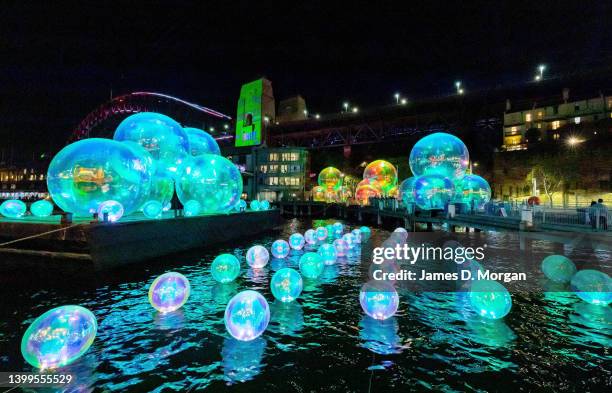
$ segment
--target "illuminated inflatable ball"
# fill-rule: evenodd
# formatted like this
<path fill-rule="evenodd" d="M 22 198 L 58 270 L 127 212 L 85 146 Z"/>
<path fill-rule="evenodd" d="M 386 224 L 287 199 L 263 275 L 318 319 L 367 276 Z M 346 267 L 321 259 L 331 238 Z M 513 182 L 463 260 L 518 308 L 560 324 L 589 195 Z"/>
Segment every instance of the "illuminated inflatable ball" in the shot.
<path fill-rule="evenodd" d="M 162 203 L 156 200 L 148 200 L 142 207 L 143 215 L 148 218 L 154 219 L 158 219 L 162 217 L 163 207 Z"/>
<path fill-rule="evenodd" d="M 236 206 L 237 210 L 242 211 L 246 210 L 247 206 L 247 202 L 245 200 L 241 199 L 240 200 Z"/>
<path fill-rule="evenodd" d="M 317 186 L 312 188 L 312 195 L 313 201 L 322 202 L 326 201 L 325 200 L 325 190 L 322 186 Z"/>
<path fill-rule="evenodd" d="M 541 269 L 545 276 L 552 281 L 560 283 L 569 283 L 577 270 L 575 264 L 567 257 L 560 255 L 550 255 L 543 259 L 541 265 Z"/>
<path fill-rule="evenodd" d="M 326 227 L 318 227 L 315 232 L 316 233 L 316 237 L 318 241 L 324 241 L 327 239 L 328 233 Z"/>
<path fill-rule="evenodd" d="M 369 198 L 377 198 L 381 197 L 381 190 L 369 184 L 357 187 L 355 194 L 355 198 L 358 204 L 364 206 L 369 204 Z"/>
<path fill-rule="evenodd" d="M 507 289 L 499 282 L 491 280 L 477 280 L 472 283 L 469 294 L 469 300 L 472 307 L 476 313 L 482 317 L 489 319 L 499 319 L 504 317 L 510 312 L 512 305 L 512 299 Z"/>
<path fill-rule="evenodd" d="M 361 237 L 362 243 L 368 241 L 371 235 L 371 231 L 369 227 L 365 226 L 363 226 L 359 228 L 359 229 L 361 233 Z"/>
<path fill-rule="evenodd" d="M 201 211 L 202 207 L 199 201 L 195 200 L 190 200 L 185 203 L 184 203 L 183 207 L 184 215 L 188 217 L 191 217 L 199 215 Z"/>
<path fill-rule="evenodd" d="M 606 306 L 612 302 L 612 279 L 606 274 L 596 270 L 586 269 L 577 272 L 571 279 L 571 289 L 575 292 L 578 297 L 587 302 L 592 304 Z"/>
<path fill-rule="evenodd" d="M 78 141 L 67 146 L 57 153 L 51 162 L 47 174 L 47 186 L 52 199 L 63 211 L 70 212 L 77 216 L 90 216 L 96 212 L 100 203 L 109 200 L 120 202 L 127 214 L 137 211 L 148 198 L 151 186 L 151 178 L 150 155 L 143 149 L 136 149 L 128 144 L 107 139 L 91 138 Z"/>
<path fill-rule="evenodd" d="M 250 248 L 247 252 L 246 257 L 247 264 L 252 268 L 256 269 L 265 267 L 269 260 L 269 254 L 268 250 L 264 247 L 260 245 L 255 245 Z"/>
<path fill-rule="evenodd" d="M 261 207 L 260 202 L 257 200 L 253 200 L 250 202 L 250 206 L 249 206 L 252 211 L 259 211 Z"/>
<path fill-rule="evenodd" d="M 477 175 L 470 174 L 455 182 L 455 195 L 454 200 L 455 202 L 464 203 L 477 209 L 482 209 L 486 203 L 490 201 L 491 197 L 491 189 L 487 181 L 483 178 Z"/>
<path fill-rule="evenodd" d="M 334 167 L 326 167 L 319 173 L 318 180 L 318 184 L 322 187 L 324 191 L 339 191 L 342 185 L 343 176 L 341 171 Z"/>
<path fill-rule="evenodd" d="M 393 186 L 392 188 L 387 191 L 385 193 L 387 197 L 398 199 L 399 197 L 399 191 L 398 186 Z"/>
<path fill-rule="evenodd" d="M 316 235 L 316 231 L 313 229 L 309 229 L 305 231 L 304 236 L 305 242 L 309 244 L 310 245 L 316 244 L 317 240 Z"/>
<path fill-rule="evenodd" d="M 336 263 L 337 255 L 336 249 L 335 248 L 333 244 L 329 244 L 327 243 L 321 245 L 318 250 L 318 253 L 321 257 L 322 258 L 325 265 L 332 265 Z"/>
<path fill-rule="evenodd" d="M 190 154 L 189 137 L 182 127 L 173 119 L 162 114 L 151 112 L 141 112 L 128 117 L 120 123 L 115 132 L 113 139 L 117 141 L 133 141 L 146 149 L 151 155 L 156 165 L 156 171 L 165 173 L 172 176 L 177 175 L 179 168 Z"/>
<path fill-rule="evenodd" d="M 305 243 L 305 239 L 303 235 L 299 233 L 293 233 L 289 238 L 289 244 L 292 249 L 296 250 L 300 250 L 303 248 Z"/>
<path fill-rule="evenodd" d="M 401 227 L 397 227 L 394 231 L 396 233 L 407 233 L 407 230 L 405 228 Z"/>
<path fill-rule="evenodd" d="M 41 369 L 52 369 L 62 367 L 72 363 L 86 353 L 95 339 L 97 332 L 97 322 L 95 317 L 88 309 L 75 305 L 66 305 L 49 310 L 34 320 L 24 334 L 21 343 L 21 351 L 25 360 L 34 367 Z"/>
<path fill-rule="evenodd" d="M 237 278 L 240 273 L 240 262 L 234 255 L 225 253 L 217 256 L 213 261 L 211 265 L 211 273 L 213 277 L 217 282 L 225 284 L 233 281 Z"/>
<path fill-rule="evenodd" d="M 376 183 L 384 193 L 388 193 L 391 189 L 397 185 L 397 170 L 392 164 L 384 160 L 376 160 L 367 165 L 362 177 L 372 183 Z"/>
<path fill-rule="evenodd" d="M 39 200 L 33 203 L 30 207 L 30 211 L 34 216 L 39 217 L 46 217 L 50 216 L 53 212 L 53 205 L 50 201 L 44 200 Z"/>
<path fill-rule="evenodd" d="M 290 251 L 290 247 L 288 242 L 282 239 L 278 239 L 272 243 L 271 250 L 272 255 L 276 258 L 284 258 L 288 256 Z"/>
<path fill-rule="evenodd" d="M 0 206 L 0 215 L 9 218 L 19 218 L 24 216 L 27 210 L 27 207 L 25 203 L 19 200 L 5 200 Z"/>
<path fill-rule="evenodd" d="M 158 201 L 162 204 L 164 212 L 170 210 L 171 206 L 171 201 L 175 190 L 173 177 L 165 173 L 161 172 L 157 172 L 152 175 L 151 184 L 149 196 L 148 200 L 154 200 Z"/>
<path fill-rule="evenodd" d="M 97 212 L 99 220 L 103 220 L 111 222 L 117 222 L 123 217 L 124 213 L 124 207 L 120 202 L 112 200 L 108 200 L 101 203 L 98 207 Z"/>
<path fill-rule="evenodd" d="M 302 275 L 307 278 L 314 279 L 320 276 L 323 272 L 325 265 L 322 257 L 317 253 L 311 252 L 307 252 L 300 257 L 299 262 L 299 268 Z"/>
<path fill-rule="evenodd" d="M 423 210 L 442 209 L 450 202 L 454 194 L 454 184 L 449 178 L 434 174 L 435 175 L 426 175 L 418 177 L 415 181 L 413 193 L 416 205 Z"/>
<path fill-rule="evenodd" d="M 411 177 L 404 180 L 400 183 L 399 190 L 399 199 L 405 204 L 414 203 L 414 197 L 413 193 L 414 187 L 414 183 L 417 177 Z"/>
<path fill-rule="evenodd" d="M 291 302 L 298 298 L 302 291 L 303 287 L 303 281 L 301 275 L 295 270 L 291 268 L 282 268 L 273 275 L 270 284 L 271 292 L 276 299 L 284 303 Z"/>
<path fill-rule="evenodd" d="M 224 318 L 226 329 L 231 336 L 240 341 L 250 341 L 260 336 L 266 329 L 269 323 L 270 317 L 270 309 L 268 303 L 264 297 L 256 291 L 250 290 L 246 290 L 235 295 L 228 303 L 225 311 Z"/>
<path fill-rule="evenodd" d="M 215 139 L 208 133 L 200 129 L 196 128 L 189 127 L 185 127 L 184 130 L 187 135 L 189 143 L 189 153 L 193 156 L 198 156 L 202 154 L 208 154 L 219 155 L 221 154 L 220 149 Z"/>
<path fill-rule="evenodd" d="M 335 240 L 334 240 L 333 244 L 336 250 L 336 253 L 337 257 L 344 257 L 348 253 L 349 249 L 348 245 L 344 239 L 337 239 Z"/>
<path fill-rule="evenodd" d="M 236 166 L 226 158 L 218 155 L 202 154 L 196 157 L 192 157 L 183 165 L 177 178 L 176 187 L 177 194 L 181 202 L 196 200 L 201 204 L 202 212 L 207 214 L 229 212 L 239 202 L 243 189 L 242 177 Z"/>
<path fill-rule="evenodd" d="M 157 277 L 149 287 L 148 295 L 149 301 L 153 308 L 162 313 L 172 312 L 182 307 L 186 302 L 190 295 L 190 284 L 188 279 L 182 274 L 175 272 L 168 272 Z"/>
<path fill-rule="evenodd" d="M 395 315 L 399 305 L 399 297 L 394 287 L 389 283 L 381 281 L 369 281 L 363 285 L 360 291 L 359 299 L 361 307 L 368 316 L 378 320 L 385 320 Z"/>
<path fill-rule="evenodd" d="M 335 237 L 341 237 L 343 233 L 344 229 L 344 228 L 343 224 L 339 222 L 334 222 L 336 223 L 332 224 L 333 229 L 333 233 Z"/>
<path fill-rule="evenodd" d="M 351 235 L 352 233 L 354 237 L 357 244 L 361 244 L 362 242 L 362 238 L 360 229 L 355 229 L 351 231 Z"/>
<path fill-rule="evenodd" d="M 469 153 L 467 148 L 461 140 L 453 135 L 445 133 L 434 133 L 420 139 L 413 147 L 410 153 L 409 160 L 409 164 L 412 172 L 415 176 L 430 175 L 434 174 L 454 179 L 462 177 L 465 173 L 469 163 Z"/>
<path fill-rule="evenodd" d="M 269 210 L 270 208 L 270 202 L 266 200 L 262 201 L 261 200 L 260 206 L 260 210 Z"/>
<path fill-rule="evenodd" d="M 353 234 L 351 233 L 347 233 L 342 236 L 342 240 L 344 241 L 348 248 L 350 250 L 354 249 L 357 245 L 357 240 Z"/>

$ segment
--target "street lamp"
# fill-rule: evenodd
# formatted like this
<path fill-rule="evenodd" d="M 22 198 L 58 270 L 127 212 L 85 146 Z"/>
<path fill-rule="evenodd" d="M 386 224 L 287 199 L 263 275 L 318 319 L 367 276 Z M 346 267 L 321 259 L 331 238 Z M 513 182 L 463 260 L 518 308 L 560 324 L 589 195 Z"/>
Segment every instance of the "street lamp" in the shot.
<path fill-rule="evenodd" d="M 464 89 L 462 87 L 462 82 L 460 81 L 456 81 L 455 84 L 456 89 L 457 93 L 457 94 L 461 95 L 464 94 Z"/>
<path fill-rule="evenodd" d="M 465 94 L 464 93 L 464 89 L 463 88 L 459 88 L 458 90 L 458 94 L 461 95 Z"/>
<path fill-rule="evenodd" d="M 402 98 L 400 102 L 401 102 L 402 105 L 405 105 L 407 103 L 407 99 L 403 98 Z"/>
<path fill-rule="evenodd" d="M 320 115 L 319 114 L 315 114 L 315 118 L 318 119 L 320 119 Z"/>
<path fill-rule="evenodd" d="M 395 93 L 394 98 L 395 96 L 396 102 L 398 105 L 400 101 L 400 95 L 399 93 Z"/>
<path fill-rule="evenodd" d="M 344 102 L 343 105 L 345 113 L 346 112 L 348 112 L 349 103 L 348 102 Z"/>
<path fill-rule="evenodd" d="M 536 75 L 535 78 L 534 78 L 536 82 L 539 82 L 541 79 L 541 75 Z"/>
<path fill-rule="evenodd" d="M 224 124 L 224 126 L 223 126 L 225 130 L 228 130 L 229 129 L 229 125 L 228 124 Z"/>
<path fill-rule="evenodd" d="M 303 112 L 306 118 L 308 116 L 308 112 L 305 108 L 305 110 L 303 110 Z"/>
<path fill-rule="evenodd" d="M 547 67 L 543 64 L 542 64 L 538 66 L 538 68 L 540 79 L 543 79 L 543 73 L 546 68 Z"/>
<path fill-rule="evenodd" d="M 357 113 L 359 111 L 358 107 L 353 107 L 352 110 L 353 113 Z"/>

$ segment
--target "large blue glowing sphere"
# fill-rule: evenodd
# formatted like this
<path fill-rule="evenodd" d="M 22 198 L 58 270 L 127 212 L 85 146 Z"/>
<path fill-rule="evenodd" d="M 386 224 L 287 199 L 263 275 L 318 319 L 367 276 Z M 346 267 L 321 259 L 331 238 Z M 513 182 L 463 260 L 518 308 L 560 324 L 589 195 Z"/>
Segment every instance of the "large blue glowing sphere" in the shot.
<path fill-rule="evenodd" d="M 252 200 L 250 203 L 250 208 L 252 211 L 256 211 L 260 210 L 260 202 L 257 200 Z"/>
<path fill-rule="evenodd" d="M 192 156 L 198 156 L 202 154 L 209 154 L 220 155 L 220 149 L 215 139 L 211 135 L 206 132 L 202 130 L 197 128 L 185 127 L 184 130 L 188 137 L 189 145 L 189 151 Z"/>
<path fill-rule="evenodd" d="M 342 237 L 348 248 L 350 250 L 354 249 L 358 244 L 357 240 L 353 234 L 351 233 L 347 233 L 342 236 Z"/>
<path fill-rule="evenodd" d="M 362 238 L 360 229 L 355 229 L 351 231 L 351 235 L 352 233 L 357 243 L 360 244 L 362 243 Z"/>
<path fill-rule="evenodd" d="M 156 164 L 156 171 L 165 173 L 173 176 L 177 174 L 179 168 L 184 162 L 189 155 L 189 139 L 187 134 L 179 124 L 170 117 L 158 113 L 150 112 L 141 112 L 128 117 L 120 123 L 115 132 L 113 139 L 119 141 L 133 141 L 145 148 L 151 155 Z"/>
<path fill-rule="evenodd" d="M 300 257 L 299 262 L 299 268 L 302 275 L 307 278 L 313 279 L 319 277 L 323 272 L 325 265 L 323 259 L 319 254 L 312 252 L 307 252 Z"/>
<path fill-rule="evenodd" d="M 5 200 L 0 206 L 0 215 L 10 218 L 19 218 L 25 215 L 26 211 L 27 211 L 27 207 L 25 203 L 19 200 Z"/>
<path fill-rule="evenodd" d="M 186 202 L 185 202 L 183 206 L 184 215 L 188 217 L 198 216 L 196 215 L 200 214 L 202 207 L 200 202 L 196 200 L 190 200 Z"/>
<path fill-rule="evenodd" d="M 462 177 L 465 173 L 469 163 L 469 155 L 468 150 L 464 143 L 458 138 L 452 135 L 445 133 L 435 133 L 422 138 L 415 144 L 410 153 L 409 162 L 412 173 L 416 176 L 429 175 L 437 175 L 454 179 Z"/>
<path fill-rule="evenodd" d="M 471 174 L 472 175 L 466 175 L 461 179 L 455 182 L 455 194 L 453 199 L 455 202 L 464 203 L 477 209 L 482 209 L 486 203 L 490 201 L 491 197 L 491 189 L 487 181 L 480 176 Z"/>
<path fill-rule="evenodd" d="M 414 188 L 414 183 L 417 177 L 411 177 L 402 181 L 399 187 L 399 199 L 405 204 L 414 203 L 414 196 L 413 192 Z"/>
<path fill-rule="evenodd" d="M 344 239 L 337 239 L 335 240 L 334 240 L 333 244 L 336 250 L 336 253 L 337 257 L 345 257 L 349 250 L 349 246 L 348 245 Z"/>
<path fill-rule="evenodd" d="M 106 139 L 92 138 L 78 141 L 65 147 L 54 157 L 49 166 L 47 177 L 47 184 L 49 192 L 56 205 L 66 212 L 70 212 L 77 216 L 90 216 L 97 211 L 99 204 L 108 200 L 115 200 L 123 206 L 126 214 L 130 214 L 139 209 L 149 196 L 151 184 L 151 162 L 149 154 L 143 149 L 137 149 L 128 144 Z"/>
<path fill-rule="evenodd" d="M 246 290 L 235 295 L 229 302 L 226 308 L 224 318 L 226 329 L 231 336 L 242 341 L 250 341 L 260 336 L 267 328 L 270 318 L 270 311 L 268 303 L 264 297 L 256 291 Z"/>
<path fill-rule="evenodd" d="M 190 284 L 188 279 L 182 274 L 175 272 L 168 272 L 157 277 L 153 282 L 149 288 L 148 296 L 150 304 L 157 310 L 162 313 L 172 312 L 182 307 L 186 302 L 190 295 Z"/>
<path fill-rule="evenodd" d="M 162 172 L 157 172 L 152 175 L 151 182 L 151 186 L 149 195 L 148 200 L 152 200 L 159 201 L 162 205 L 164 211 L 168 211 L 171 206 L 171 201 L 174 194 L 174 178 L 167 174 Z"/>
<path fill-rule="evenodd" d="M 369 227 L 365 226 L 363 226 L 358 229 L 361 231 L 361 236 L 362 242 L 367 242 L 369 239 L 371 235 L 371 231 Z"/>
<path fill-rule="evenodd" d="M 162 203 L 156 200 L 149 200 L 143 204 L 142 209 L 143 215 L 148 218 L 154 219 L 158 219 L 162 217 L 163 207 Z"/>
<path fill-rule="evenodd" d="M 454 184 L 449 178 L 438 175 L 424 175 L 426 176 L 421 176 L 415 180 L 414 189 L 413 193 L 414 193 L 415 202 L 419 208 L 426 210 L 437 209 L 443 209 L 451 200 L 454 194 Z"/>
<path fill-rule="evenodd" d="M 270 208 L 270 202 L 266 200 L 264 200 L 260 202 L 260 210 L 269 210 Z"/>
<path fill-rule="evenodd" d="M 282 239 L 278 239 L 272 243 L 271 248 L 272 255 L 276 258 L 283 258 L 287 257 L 290 251 L 290 247 L 288 242 Z"/>
<path fill-rule="evenodd" d="M 305 231 L 304 236 L 305 242 L 311 245 L 316 244 L 317 240 L 316 235 L 316 231 L 313 229 L 309 229 Z"/>
<path fill-rule="evenodd" d="M 305 239 L 303 235 L 299 233 L 293 233 L 289 238 L 289 243 L 292 249 L 296 250 L 300 250 L 304 247 L 305 241 Z"/>
<path fill-rule="evenodd" d="M 271 279 L 270 286 L 273 296 L 278 300 L 282 302 L 290 302 L 298 298 L 303 288 L 303 281 L 301 275 L 295 270 L 291 268 L 282 268 L 275 273 Z"/>
<path fill-rule="evenodd" d="M 21 351 L 24 358 L 30 365 L 40 369 L 51 369 L 65 366 L 75 361 L 87 351 L 95 339 L 97 332 L 97 324 L 95 316 L 87 309 L 77 305 L 66 305 L 49 310 L 34 320 L 24 334 L 21 343 Z"/>
<path fill-rule="evenodd" d="M 51 215 L 53 211 L 53 205 L 52 203 L 44 199 L 34 202 L 30 207 L 31 214 L 37 217 L 47 217 Z"/>
<path fill-rule="evenodd" d="M 336 249 L 335 248 L 333 244 L 332 244 L 324 243 L 326 244 L 322 244 L 319 248 L 318 253 L 321 257 L 322 258 L 325 265 L 332 265 L 336 263 L 337 255 Z"/>
<path fill-rule="evenodd" d="M 260 245 L 255 245 L 250 248 L 247 252 L 246 257 L 247 264 L 252 268 L 259 269 L 257 268 L 262 268 L 268 264 L 269 258 L 269 254 L 268 250 L 264 247 Z"/>
<path fill-rule="evenodd" d="M 240 272 L 240 262 L 234 255 L 230 254 L 221 254 L 214 259 L 211 265 L 211 273 L 213 277 L 217 282 L 224 283 L 228 283 L 234 281 L 238 276 Z"/>
<path fill-rule="evenodd" d="M 102 220 L 113 222 L 119 221 L 123 217 L 124 213 L 124 207 L 120 202 L 112 200 L 108 200 L 99 204 L 97 211 L 98 217 Z"/>
<path fill-rule="evenodd" d="M 328 234 L 328 232 L 326 228 L 324 227 L 318 227 L 315 232 L 316 232 L 316 237 L 318 241 L 323 241 L 327 238 Z"/>
<path fill-rule="evenodd" d="M 220 213 L 230 211 L 239 202 L 243 187 L 242 177 L 236 166 L 230 161 L 222 156 L 209 154 L 203 154 L 196 157 L 191 157 L 182 165 L 177 178 L 176 189 L 179 199 L 184 203 L 189 200 L 197 200 L 201 205 L 202 213 Z"/>
<path fill-rule="evenodd" d="M 469 300 L 472 307 L 477 314 L 488 319 L 499 319 L 504 317 L 510 312 L 512 305 L 512 299 L 510 294 L 506 288 L 499 282 L 491 280 L 477 280 L 472 283 L 469 294 Z"/>
<path fill-rule="evenodd" d="M 399 304 L 399 297 L 394 287 L 389 283 L 381 281 L 369 281 L 362 286 L 359 297 L 361 306 L 365 313 L 371 317 L 378 320 L 384 320 L 393 316 L 397 311 Z"/>
<path fill-rule="evenodd" d="M 342 236 L 344 229 L 343 223 L 337 222 L 332 225 L 334 230 L 334 236 L 338 238 Z"/>
<path fill-rule="evenodd" d="M 555 282 L 562 283 L 569 283 L 577 270 L 575 264 L 567 257 L 560 255 L 551 255 L 545 258 L 544 258 L 541 264 L 541 270 L 547 278 Z"/>
<path fill-rule="evenodd" d="M 606 274 L 596 270 L 586 269 L 577 272 L 571 279 L 571 289 L 575 292 L 578 297 L 587 302 L 592 304 L 606 306 L 612 302 L 612 279 Z"/>

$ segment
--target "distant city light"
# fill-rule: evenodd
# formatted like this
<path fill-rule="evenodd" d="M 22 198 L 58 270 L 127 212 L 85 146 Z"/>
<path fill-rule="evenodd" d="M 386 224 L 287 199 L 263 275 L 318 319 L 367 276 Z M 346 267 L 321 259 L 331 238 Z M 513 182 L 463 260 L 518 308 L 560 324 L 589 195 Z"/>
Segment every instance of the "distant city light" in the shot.
<path fill-rule="evenodd" d="M 353 107 L 352 110 L 353 113 L 357 113 L 359 111 L 358 107 Z"/>
<path fill-rule="evenodd" d="M 308 115 L 308 111 L 306 110 L 303 111 L 303 112 L 306 117 Z"/>
<path fill-rule="evenodd" d="M 403 98 L 402 98 L 400 102 L 401 102 L 402 105 L 405 105 L 407 103 L 407 99 Z"/>
<path fill-rule="evenodd" d="M 584 142 L 585 141 L 575 136 L 570 136 L 567 140 L 567 144 L 572 147 Z"/>
<path fill-rule="evenodd" d="M 212 127 L 209 128 L 210 132 L 214 132 L 215 131 L 214 127 L 210 126 Z"/>
<path fill-rule="evenodd" d="M 541 76 L 540 75 L 536 75 L 535 77 L 535 81 L 540 81 L 541 80 Z"/>
<path fill-rule="evenodd" d="M 315 118 L 318 119 L 320 119 L 320 115 L 319 114 L 315 114 Z"/>
<path fill-rule="evenodd" d="M 455 84 L 456 89 L 459 89 L 461 85 L 461 81 L 456 81 Z"/>
<path fill-rule="evenodd" d="M 229 125 L 228 124 L 224 124 L 223 128 L 226 130 L 229 129 Z"/>
<path fill-rule="evenodd" d="M 464 89 L 463 88 L 459 88 L 461 89 L 458 89 L 458 93 L 461 95 L 465 94 L 464 93 Z"/>

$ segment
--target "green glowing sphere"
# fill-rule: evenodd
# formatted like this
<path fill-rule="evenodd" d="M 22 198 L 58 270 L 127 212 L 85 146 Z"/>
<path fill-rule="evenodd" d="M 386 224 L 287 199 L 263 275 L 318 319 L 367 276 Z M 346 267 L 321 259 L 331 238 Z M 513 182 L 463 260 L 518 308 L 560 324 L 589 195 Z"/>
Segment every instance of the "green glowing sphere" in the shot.
<path fill-rule="evenodd" d="M 47 217 L 51 215 L 53 211 L 53 204 L 50 202 L 46 200 L 41 200 L 34 202 L 30 207 L 31 214 L 37 217 Z"/>
<path fill-rule="evenodd" d="M 318 180 L 318 184 L 322 187 L 324 191 L 337 191 L 341 189 L 342 183 L 342 175 L 341 171 L 334 167 L 326 167 L 319 173 Z"/>
<path fill-rule="evenodd" d="M 486 203 L 490 201 L 491 197 L 491 189 L 487 181 L 480 176 L 471 174 L 472 175 L 465 175 L 462 179 L 455 181 L 455 192 L 454 201 L 457 202 L 464 203 L 477 209 L 482 209 Z"/>
<path fill-rule="evenodd" d="M 270 286 L 273 296 L 278 300 L 285 303 L 293 301 L 298 298 L 302 291 L 303 287 L 303 281 L 301 275 L 295 270 L 291 268 L 282 268 L 275 273 L 271 279 Z"/>
<path fill-rule="evenodd" d="M 470 304 L 477 314 L 488 319 L 499 319 L 505 317 L 509 312 L 512 306 L 512 299 L 507 289 L 501 284 L 496 281 L 490 280 L 478 280 L 473 282 L 469 294 Z"/>
<path fill-rule="evenodd" d="M 606 306 L 612 302 L 612 279 L 606 274 L 596 270 L 586 269 L 578 272 L 571 278 L 571 288 L 576 294 L 579 297 L 586 302 L 597 305 Z"/>
<path fill-rule="evenodd" d="M 300 257 L 299 262 L 299 268 L 301 273 L 304 277 L 313 279 L 319 277 L 323 272 L 325 265 L 323 259 L 319 254 L 312 252 L 307 252 Z"/>
<path fill-rule="evenodd" d="M 323 202 L 326 200 L 325 197 L 325 189 L 321 186 L 314 186 L 311 192 L 313 200 L 319 202 Z"/>
<path fill-rule="evenodd" d="M 224 283 L 228 283 L 234 281 L 238 276 L 240 272 L 240 263 L 238 259 L 233 255 L 229 254 L 221 254 L 214 259 L 211 266 L 211 273 L 213 277 L 217 282 Z"/>
<path fill-rule="evenodd" d="M 157 172 L 152 176 L 151 183 L 151 187 L 148 200 L 154 200 L 159 201 L 162 205 L 164 211 L 168 211 L 171 206 L 171 202 L 174 192 L 174 179 L 169 175 L 165 173 L 161 172 Z"/>
<path fill-rule="evenodd" d="M 568 258 L 561 255 L 551 255 L 545 258 L 544 258 L 541 264 L 541 270 L 547 278 L 555 282 L 562 283 L 568 283 L 576 272 L 577 270 L 575 264 Z"/>
<path fill-rule="evenodd" d="M 27 206 L 22 201 L 18 200 L 8 200 L 3 202 L 0 206 L 0 215 L 10 218 L 19 218 L 25 215 L 27 210 Z"/>

